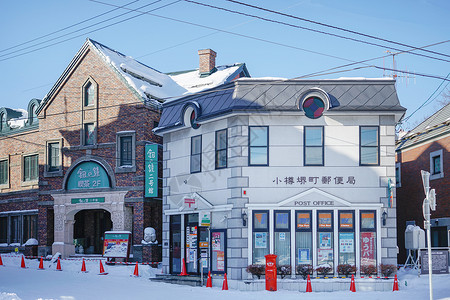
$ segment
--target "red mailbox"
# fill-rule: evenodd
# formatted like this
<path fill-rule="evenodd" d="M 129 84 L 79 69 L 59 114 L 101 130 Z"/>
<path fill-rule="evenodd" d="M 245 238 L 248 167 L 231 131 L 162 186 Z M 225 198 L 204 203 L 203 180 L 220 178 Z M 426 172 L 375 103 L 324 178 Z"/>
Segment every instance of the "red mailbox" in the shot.
<path fill-rule="evenodd" d="M 265 254 L 266 261 L 265 274 L 266 286 L 266 290 L 271 291 L 277 291 L 277 272 L 276 261 L 277 255 L 270 254 L 266 255 Z"/>

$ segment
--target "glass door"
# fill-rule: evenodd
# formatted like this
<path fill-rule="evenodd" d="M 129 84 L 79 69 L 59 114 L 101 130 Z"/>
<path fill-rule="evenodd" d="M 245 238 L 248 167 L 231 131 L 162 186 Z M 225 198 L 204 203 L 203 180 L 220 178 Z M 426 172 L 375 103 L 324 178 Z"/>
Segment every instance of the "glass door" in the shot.
<path fill-rule="evenodd" d="M 198 261 L 198 255 L 199 257 L 198 248 L 198 214 L 186 214 L 185 217 L 185 233 L 186 237 L 185 242 L 185 247 L 186 251 L 185 255 L 186 271 L 191 274 L 196 274 L 199 272 Z"/>
<path fill-rule="evenodd" d="M 181 273 L 181 215 L 170 216 L 170 249 L 169 247 L 170 255 L 170 273 L 177 274 Z"/>

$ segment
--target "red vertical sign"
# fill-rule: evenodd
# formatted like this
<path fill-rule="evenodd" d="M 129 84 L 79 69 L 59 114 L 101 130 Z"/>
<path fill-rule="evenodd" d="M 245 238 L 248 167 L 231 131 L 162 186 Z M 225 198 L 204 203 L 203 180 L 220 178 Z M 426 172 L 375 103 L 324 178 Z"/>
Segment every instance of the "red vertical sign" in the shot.
<path fill-rule="evenodd" d="M 362 232 L 361 235 L 361 265 L 376 265 L 375 250 L 375 233 L 373 232 Z"/>

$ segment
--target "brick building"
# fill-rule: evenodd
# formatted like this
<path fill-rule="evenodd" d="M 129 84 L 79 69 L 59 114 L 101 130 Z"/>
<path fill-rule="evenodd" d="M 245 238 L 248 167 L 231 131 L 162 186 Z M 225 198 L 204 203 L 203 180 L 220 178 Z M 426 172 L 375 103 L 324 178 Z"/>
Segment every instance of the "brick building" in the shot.
<path fill-rule="evenodd" d="M 450 247 L 450 182 L 449 178 L 450 154 L 450 104 L 448 104 L 397 141 L 396 156 L 397 216 L 398 240 L 399 251 L 398 262 L 403 264 L 406 260 L 407 254 L 405 247 L 404 233 L 407 225 L 417 225 L 424 229 L 424 220 L 422 206 L 425 197 L 420 170 L 430 171 L 430 187 L 436 190 L 437 209 L 431 212 L 431 239 L 432 247 Z"/>
<path fill-rule="evenodd" d="M 200 91 L 243 76 L 249 76 L 244 64 L 215 67 L 215 52 L 210 49 L 199 51 L 200 61 L 207 60 L 203 69 L 164 74 L 88 38 L 43 100 L 31 99 L 27 111 L 0 108 L 0 242 L 4 249 L 22 245 L 31 238 L 37 239 L 39 256 L 59 252 L 65 257 L 75 253 L 76 247 L 83 246 L 84 253 L 102 253 L 104 232 L 110 230 L 132 232 L 132 244 L 140 244 L 146 227 L 155 227 L 158 241 L 162 241 L 161 204 L 161 193 L 158 183 L 154 184 L 155 193 L 150 194 L 145 191 L 145 145 L 162 146 L 162 139 L 151 132 L 159 123 L 161 104 L 165 100 Z"/>

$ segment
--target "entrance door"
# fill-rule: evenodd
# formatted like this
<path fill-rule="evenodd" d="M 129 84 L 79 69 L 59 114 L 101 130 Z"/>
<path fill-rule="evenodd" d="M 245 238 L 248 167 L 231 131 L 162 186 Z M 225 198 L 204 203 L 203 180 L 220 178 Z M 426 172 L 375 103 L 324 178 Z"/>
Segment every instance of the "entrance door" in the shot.
<path fill-rule="evenodd" d="M 181 238 L 181 215 L 174 215 L 170 217 L 170 249 L 169 247 L 170 255 L 170 274 L 177 274 L 181 273 L 181 245 L 182 247 Z"/>
<path fill-rule="evenodd" d="M 185 246 L 186 251 L 185 255 L 186 269 L 189 274 L 200 274 L 200 258 L 202 258 L 203 272 L 206 273 L 208 272 L 209 252 L 209 232 L 208 227 L 204 227 L 198 226 L 198 214 L 189 214 L 185 216 L 185 235 L 186 233 Z"/>
<path fill-rule="evenodd" d="M 84 254 L 102 254 L 103 248 L 103 237 L 105 231 L 110 231 L 112 228 L 111 216 L 109 212 L 105 210 L 83 210 L 75 214 L 74 235 L 74 242 L 76 246 L 76 252 L 80 253 L 82 247 Z"/>

